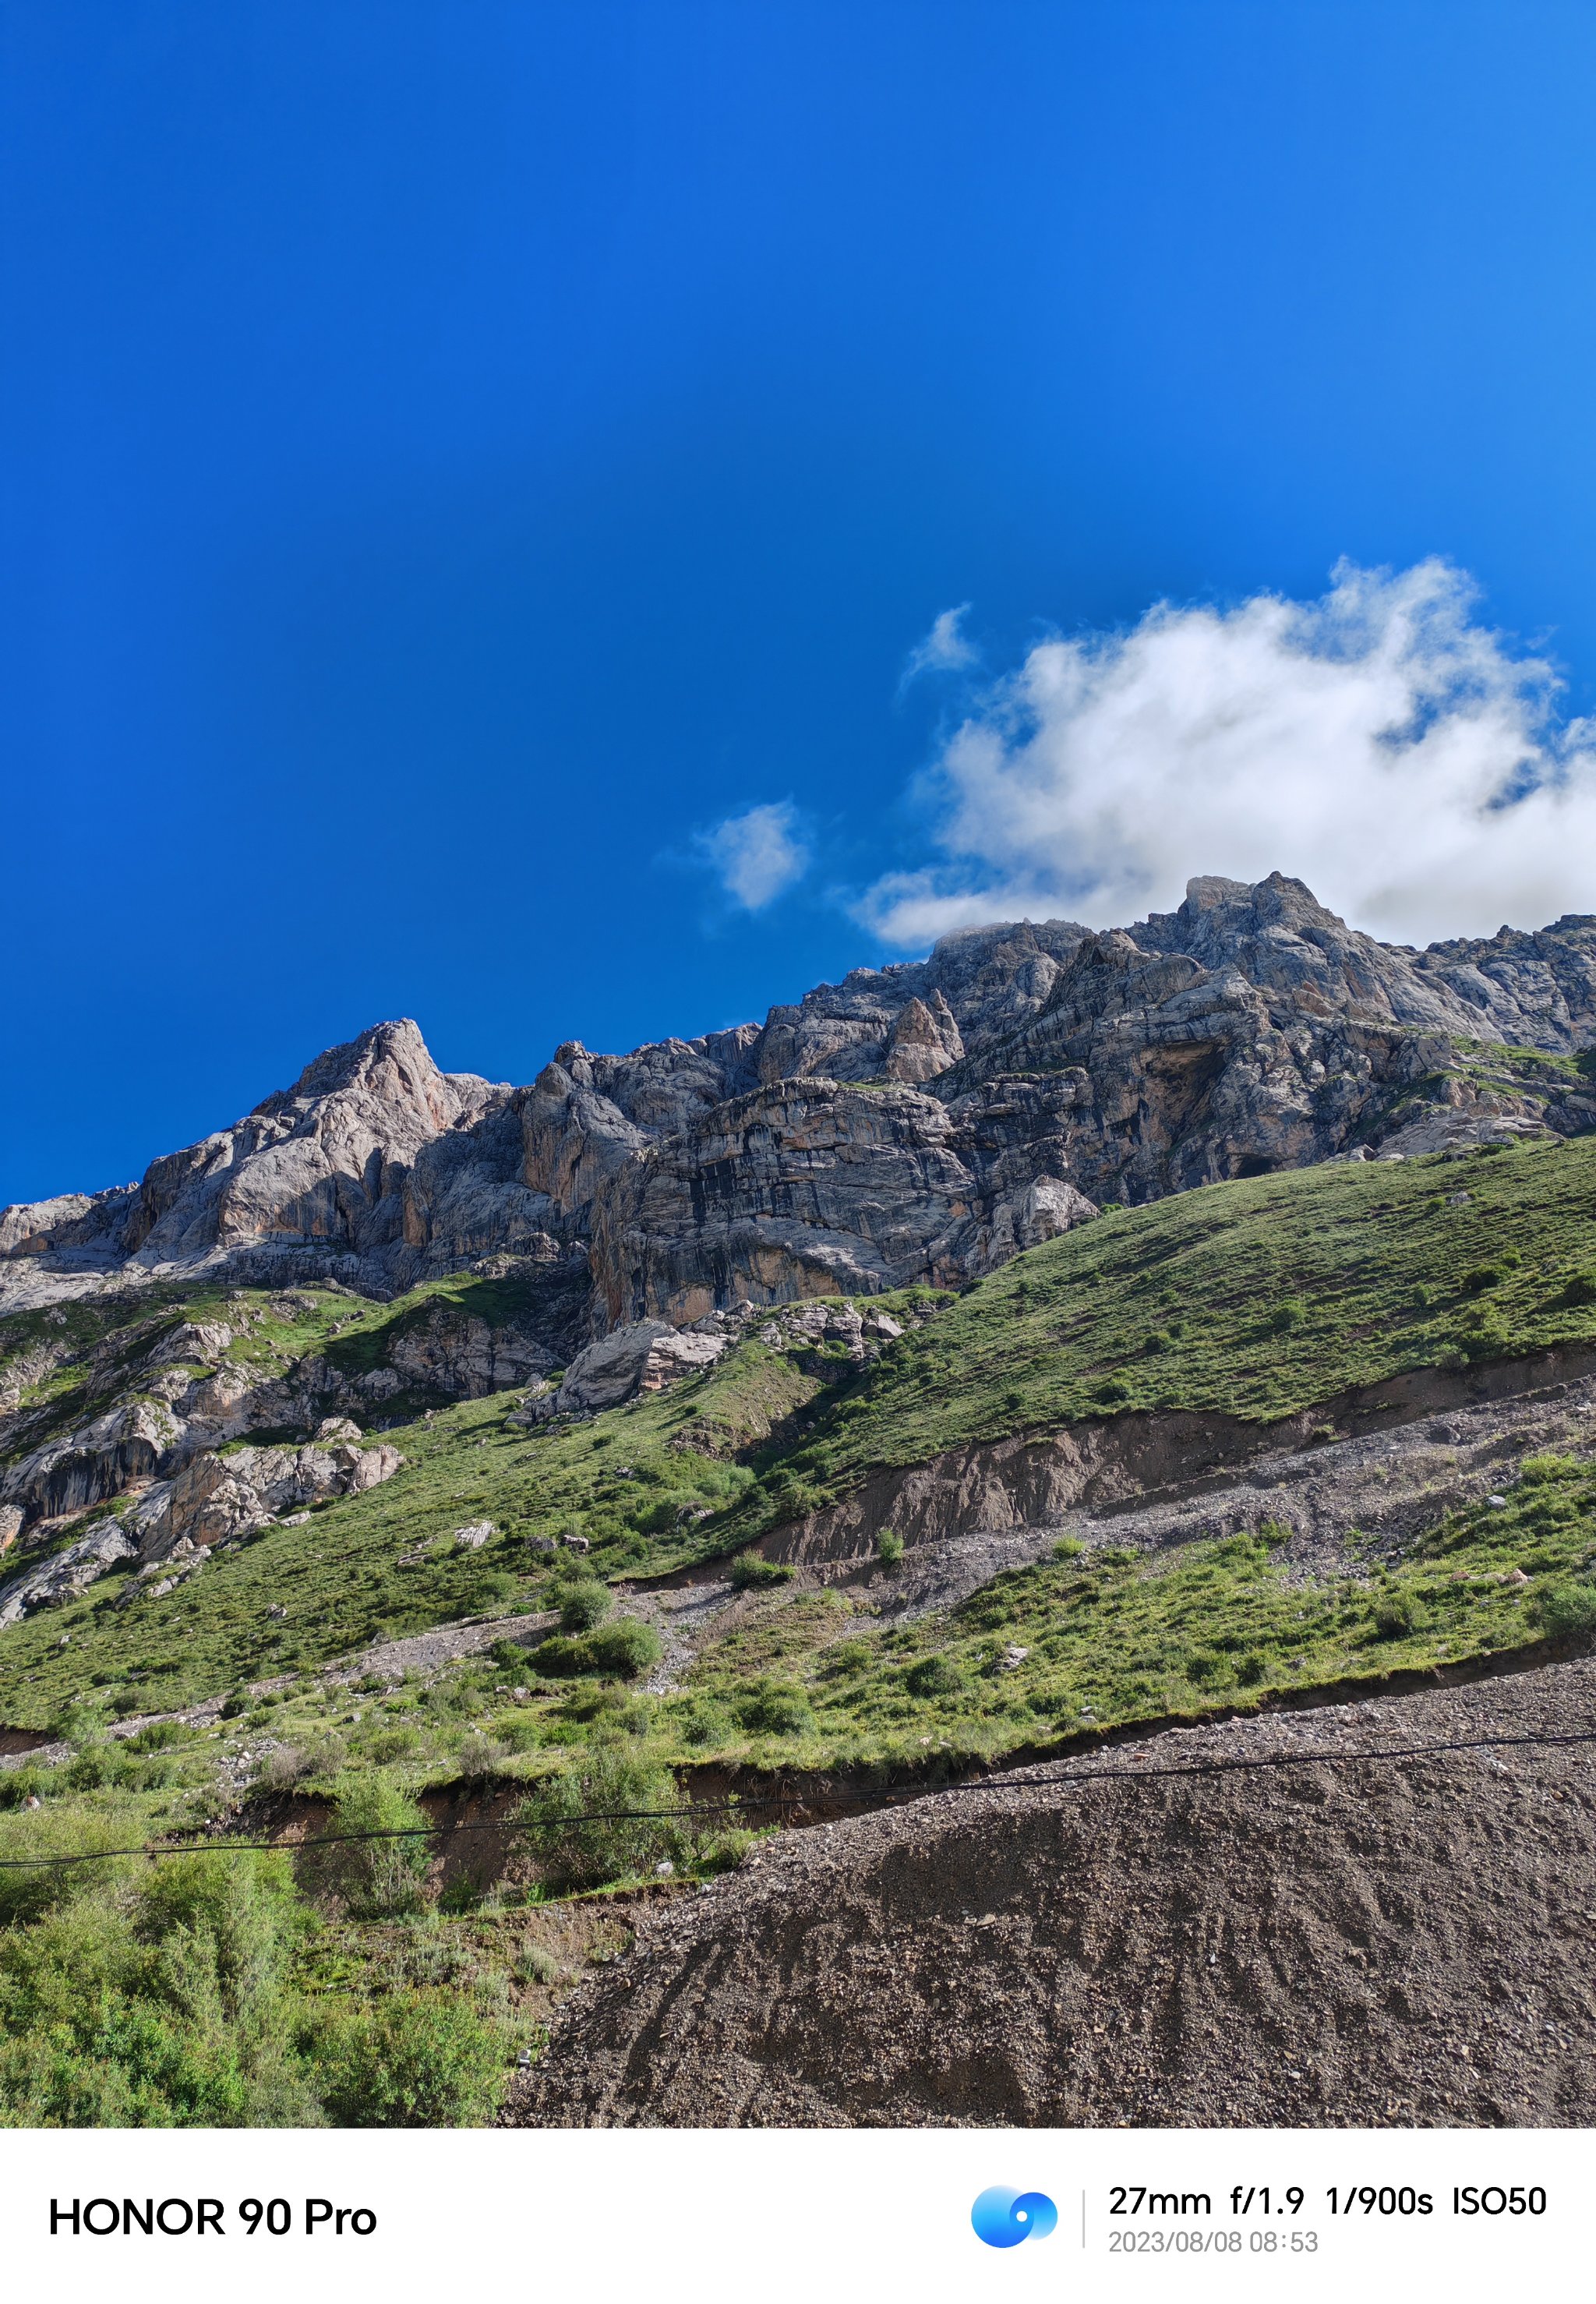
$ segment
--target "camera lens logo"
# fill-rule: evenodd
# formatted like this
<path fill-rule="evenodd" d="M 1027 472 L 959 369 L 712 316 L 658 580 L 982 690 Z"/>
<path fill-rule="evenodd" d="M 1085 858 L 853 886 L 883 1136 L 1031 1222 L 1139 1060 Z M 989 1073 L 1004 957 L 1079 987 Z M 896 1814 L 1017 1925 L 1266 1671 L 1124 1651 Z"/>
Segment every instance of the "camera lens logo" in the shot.
<path fill-rule="evenodd" d="M 1009 2187 L 998 2186 L 984 2190 L 976 2198 L 971 2210 L 971 2222 L 977 2237 L 992 2248 L 1008 2249 L 1032 2236 L 1045 2237 L 1053 2231 L 1059 2219 L 1056 2206 L 1047 2195 L 1037 2191 L 1020 2193 Z"/>

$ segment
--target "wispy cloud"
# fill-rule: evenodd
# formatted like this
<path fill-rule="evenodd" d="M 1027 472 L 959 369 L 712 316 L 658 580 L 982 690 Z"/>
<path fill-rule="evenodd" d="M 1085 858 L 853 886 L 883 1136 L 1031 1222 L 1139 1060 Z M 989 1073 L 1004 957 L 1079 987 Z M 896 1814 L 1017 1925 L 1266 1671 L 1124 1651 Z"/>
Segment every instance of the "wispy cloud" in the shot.
<path fill-rule="evenodd" d="M 695 835 L 694 847 L 699 858 L 715 872 L 730 899 L 747 911 L 760 911 L 802 877 L 809 863 L 809 851 L 800 834 L 796 811 L 790 802 L 759 804 Z"/>
<path fill-rule="evenodd" d="M 1463 573 L 1433 559 L 1400 573 L 1339 565 L 1323 598 L 1305 604 L 1263 593 L 1229 610 L 1157 605 L 1129 632 L 1040 643 L 1014 673 L 989 686 L 944 745 L 929 780 L 940 863 L 878 879 L 858 911 L 885 940 L 908 948 L 977 920 L 1062 912 L 1103 926 L 1178 902 L 1187 876 L 1211 872 L 1254 880 L 1275 868 L 1306 879 L 1323 901 L 1372 931 L 1414 940 L 1543 922 L 1566 911 L 1596 910 L 1596 724 L 1559 719 L 1556 671 L 1476 622 L 1476 590 Z M 948 646 L 962 646 L 951 610 L 917 655 L 947 626 Z"/>
<path fill-rule="evenodd" d="M 977 660 L 977 650 L 960 631 L 961 623 L 972 605 L 967 602 L 938 614 L 925 637 L 908 653 L 899 682 L 899 692 L 925 673 L 942 673 L 967 668 Z"/>

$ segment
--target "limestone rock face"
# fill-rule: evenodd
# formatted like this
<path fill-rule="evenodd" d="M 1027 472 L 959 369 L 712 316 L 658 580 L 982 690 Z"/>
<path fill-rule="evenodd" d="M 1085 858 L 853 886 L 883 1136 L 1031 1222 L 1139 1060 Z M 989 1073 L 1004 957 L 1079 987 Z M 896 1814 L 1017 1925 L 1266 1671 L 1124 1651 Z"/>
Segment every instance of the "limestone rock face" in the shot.
<path fill-rule="evenodd" d="M 950 936 L 924 961 L 852 973 L 738 1029 L 605 1056 L 568 1041 L 530 1086 L 516 1090 L 437 1070 L 412 1023 L 383 1024 L 327 1055 L 235 1126 L 154 1164 L 138 1185 L 0 1211 L 0 1309 L 225 1265 L 240 1280 L 279 1285 L 326 1277 L 384 1298 L 433 1275 L 517 1257 L 545 1275 L 521 1349 L 477 1335 L 439 1345 L 475 1387 L 528 1383 L 611 1330 L 652 1319 L 683 1327 L 742 1300 L 762 1305 L 926 1282 L 958 1285 L 1110 1200 L 1136 1203 L 1203 1183 L 1363 1152 L 1377 1156 L 1596 1126 L 1596 917 L 1411 951 L 1349 929 L 1296 881 L 1277 873 L 1254 885 L 1210 876 L 1194 879 L 1177 911 L 1101 934 L 1068 921 L 1006 924 Z M 203 1401 L 182 1397 L 177 1347 L 149 1390 L 179 1417 L 208 1417 L 218 1438 L 253 1428 L 225 1366 L 212 1368 Z M 324 1385 L 317 1412 L 362 1415 L 412 1377 L 393 1365 Z M 416 1365 L 435 1384 L 439 1351 L 418 1337 Z M 1536 1068 L 1514 1053 L 1528 1048 L 1574 1061 Z"/>
<path fill-rule="evenodd" d="M 61 1605 L 77 1597 L 108 1569 L 135 1555 L 135 1547 L 114 1520 L 105 1520 L 67 1547 L 0 1585 L 0 1627 L 13 1623 L 43 1607 Z"/>
<path fill-rule="evenodd" d="M 530 1419 L 536 1422 L 557 1414 L 590 1415 L 663 1386 L 714 1364 L 731 1341 L 729 1334 L 680 1332 L 663 1321 L 649 1319 L 619 1328 L 579 1353 L 556 1392 L 546 1393 L 528 1403 Z"/>
<path fill-rule="evenodd" d="M 290 1512 L 332 1497 L 360 1493 L 392 1478 L 405 1461 L 398 1449 L 386 1444 L 367 1449 L 342 1439 L 299 1448 L 242 1448 L 225 1456 L 201 1454 L 173 1479 L 155 1485 L 140 1497 L 125 1523 L 145 1563 L 163 1563 L 184 1548 L 207 1548 L 251 1531 Z"/>
<path fill-rule="evenodd" d="M 883 1069 L 888 1079 L 908 1083 L 921 1082 L 943 1073 L 966 1053 L 958 1024 L 941 989 L 933 989 L 929 1004 L 916 995 L 895 1016 L 887 1033 Z"/>

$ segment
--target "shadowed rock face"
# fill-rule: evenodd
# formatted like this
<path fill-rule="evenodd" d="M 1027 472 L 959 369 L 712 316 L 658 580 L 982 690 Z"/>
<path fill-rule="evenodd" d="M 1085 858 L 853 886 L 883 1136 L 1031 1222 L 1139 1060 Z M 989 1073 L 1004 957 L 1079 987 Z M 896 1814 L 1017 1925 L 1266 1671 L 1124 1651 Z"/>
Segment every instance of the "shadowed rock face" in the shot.
<path fill-rule="evenodd" d="M 573 1277 L 588 1259 L 587 1333 L 656 1318 L 681 1326 L 720 1309 L 929 1282 L 957 1285 L 1117 1199 L 1136 1202 L 1224 1178 L 1351 1155 L 1381 1156 L 1596 1125 L 1596 1091 L 1574 1064 L 1535 1066 L 1516 1051 L 1578 1058 L 1596 1046 L 1596 918 L 1414 952 L 1349 930 L 1299 883 L 1277 874 L 1256 885 L 1199 877 L 1178 911 L 1101 935 L 1061 920 L 993 927 L 946 937 L 925 961 L 854 973 L 738 1029 L 604 1056 L 568 1042 L 531 1086 L 518 1090 L 437 1071 L 413 1023 L 384 1024 L 317 1060 L 297 1082 L 232 1127 L 154 1164 L 139 1185 L 0 1212 L 0 1308 L 222 1262 L 240 1280 L 298 1282 L 325 1275 L 380 1296 L 504 1252 L 547 1263 L 565 1351 Z"/>

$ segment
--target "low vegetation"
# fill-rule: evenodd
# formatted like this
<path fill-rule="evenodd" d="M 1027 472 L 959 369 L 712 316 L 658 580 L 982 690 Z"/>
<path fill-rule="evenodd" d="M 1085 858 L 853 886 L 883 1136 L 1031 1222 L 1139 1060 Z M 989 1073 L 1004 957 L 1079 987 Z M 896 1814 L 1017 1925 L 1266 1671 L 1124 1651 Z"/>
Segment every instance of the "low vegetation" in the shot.
<path fill-rule="evenodd" d="M 526 1429 L 508 1400 L 396 1402 L 391 1437 L 406 1461 L 393 1480 L 262 1533 L 156 1599 L 112 1573 L 79 1600 L 0 1631 L 0 1724 L 58 1738 L 58 1749 L 0 1771 L 0 1855 L 95 1859 L 0 1872 L 0 2118 L 20 2122 L 446 2124 L 489 2118 L 518 2052 L 533 2046 L 572 1961 L 542 1933 L 551 1914 L 598 1914 L 583 1943 L 619 1943 L 624 1902 L 737 1861 L 747 1840 L 726 1788 L 753 1796 L 770 1772 L 851 1771 L 865 1786 L 1062 1749 L 1109 1728 L 1350 1686 L 1596 1633 L 1596 1472 L 1583 1457 L 1545 1455 L 1505 1474 L 1500 1502 L 1442 1517 L 1400 1557 L 1380 1555 L 1348 1529 L 1335 1572 L 1292 1570 L 1269 1522 L 1152 1554 L 1065 1539 L 1042 1563 L 998 1576 L 960 1605 L 893 1628 L 879 1611 L 906 1570 L 904 1536 L 886 1530 L 863 1574 L 829 1588 L 766 1556 L 761 1538 L 888 1467 L 978 1441 L 1177 1407 L 1267 1422 L 1413 1368 L 1459 1369 L 1596 1339 L 1596 1141 L 1389 1165 L 1357 1163 L 1220 1186 L 1102 1218 L 1019 1258 L 958 1298 L 925 1290 L 889 1300 L 906 1332 L 871 1361 L 749 1338 L 705 1375 L 585 1422 Z M 33 1402 L 70 1420 L 136 1320 L 128 1305 L 90 1301 L 0 1326 Z M 249 1326 L 244 1351 L 268 1369 L 301 1350 L 380 1355 L 394 1326 L 494 1283 L 460 1281 L 384 1308 L 308 1290 Z M 685 1652 L 663 1643 L 652 1583 L 713 1577 L 717 1600 Z M 150 1865 L 105 1851 L 204 1840 L 232 1830 L 285 1842 L 280 1855 L 184 1854 Z M 207 1317 L 211 1300 L 139 1298 L 137 1320 Z M 474 1652 L 426 1656 L 395 1645 L 444 1626 Z M 465 1817 L 482 1835 L 441 1842 L 434 1827 Z"/>

